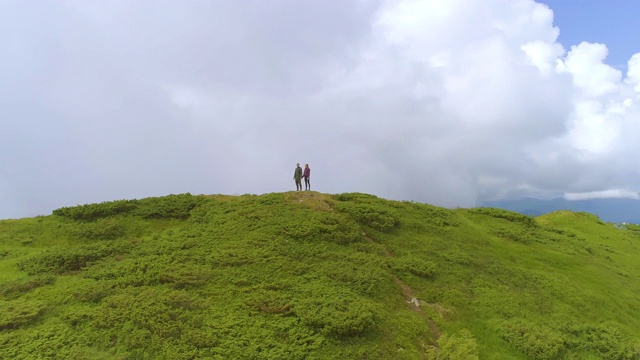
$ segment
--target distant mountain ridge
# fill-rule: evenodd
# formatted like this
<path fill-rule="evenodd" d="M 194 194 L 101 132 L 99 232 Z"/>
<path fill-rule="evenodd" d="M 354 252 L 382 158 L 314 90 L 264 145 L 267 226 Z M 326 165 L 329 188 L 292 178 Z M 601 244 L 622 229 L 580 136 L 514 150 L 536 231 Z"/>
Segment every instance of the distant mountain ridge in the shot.
<path fill-rule="evenodd" d="M 480 206 L 487 207 L 493 207 L 516 212 L 527 215 L 536 216 L 560 210 L 570 210 L 576 212 L 588 212 L 597 216 L 602 220 L 608 222 L 626 222 L 635 224 L 640 223 L 640 200 L 620 198 L 577 200 L 567 200 L 563 198 L 556 198 L 547 200 L 531 198 L 521 198 L 523 199 L 489 201 L 483 202 Z"/>

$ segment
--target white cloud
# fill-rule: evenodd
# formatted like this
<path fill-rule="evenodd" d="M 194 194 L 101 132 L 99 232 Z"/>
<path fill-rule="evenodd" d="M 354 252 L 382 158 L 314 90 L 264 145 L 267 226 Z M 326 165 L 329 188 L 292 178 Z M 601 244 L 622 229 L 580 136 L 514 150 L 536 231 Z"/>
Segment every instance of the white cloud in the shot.
<path fill-rule="evenodd" d="M 617 198 L 626 198 L 631 199 L 640 200 L 640 193 L 628 191 L 624 190 L 612 189 L 610 190 L 596 191 L 592 192 L 580 193 L 565 193 L 564 198 L 571 201 L 582 200 L 596 199 Z"/>
<path fill-rule="evenodd" d="M 503 196 L 597 192 L 609 189 L 638 190 L 640 164 L 628 156 L 638 152 L 640 60 L 636 54 L 630 61 L 626 76 L 604 63 L 608 49 L 602 44 L 560 44 L 551 9 L 531 0 L 447 0 L 280 2 L 89 2 L 72 0 L 38 7 L 16 1 L 0 12 L 0 57 L 4 60 L 0 73 L 0 104 L 5 114 L 3 127 L 10 135 L 0 143 L 1 203 L 12 204 L 0 217 L 48 212 L 56 206 L 181 192 L 241 194 L 291 190 L 293 166 L 298 162 L 311 164 L 314 189 L 325 192 L 362 191 L 393 199 L 409 199 L 448 206 L 474 206 L 478 200 Z"/>
<path fill-rule="evenodd" d="M 598 98 L 619 91 L 621 83 L 622 75 L 620 71 L 604 63 L 608 52 L 606 45 L 583 42 L 578 45 L 572 47 L 563 63 L 558 66 L 560 71 L 565 71 L 572 74 L 575 86 L 580 89 L 583 96 L 587 97 Z"/>
<path fill-rule="evenodd" d="M 588 100 L 576 102 L 574 112 L 571 117 L 573 121 L 570 125 L 569 138 L 571 145 L 576 149 L 581 151 L 587 155 L 591 155 L 602 156 L 607 155 L 613 151 L 613 146 L 619 138 L 620 126 L 619 122 L 611 109 L 605 109 L 602 103 L 598 101 Z"/>
<path fill-rule="evenodd" d="M 530 64 L 538 68 L 543 75 L 549 75 L 554 74 L 559 62 L 559 60 L 564 54 L 564 48 L 559 44 L 554 42 L 552 43 L 536 40 L 521 45 L 521 49 L 525 52 L 529 59 Z"/>
<path fill-rule="evenodd" d="M 635 53 L 628 62 L 628 66 L 627 77 L 626 82 L 631 85 L 634 86 L 634 90 L 640 94 L 640 53 Z"/>

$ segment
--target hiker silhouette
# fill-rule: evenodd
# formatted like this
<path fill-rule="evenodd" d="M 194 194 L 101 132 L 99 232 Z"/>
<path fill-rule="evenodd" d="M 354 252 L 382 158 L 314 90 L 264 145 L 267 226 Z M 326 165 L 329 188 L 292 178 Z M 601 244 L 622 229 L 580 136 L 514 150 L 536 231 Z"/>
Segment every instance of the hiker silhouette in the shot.
<path fill-rule="evenodd" d="M 297 163 L 294 171 L 294 175 L 293 177 L 295 181 L 296 187 L 296 191 L 301 191 L 302 189 L 301 179 L 302 177 L 302 168 L 301 168 L 299 163 Z"/>

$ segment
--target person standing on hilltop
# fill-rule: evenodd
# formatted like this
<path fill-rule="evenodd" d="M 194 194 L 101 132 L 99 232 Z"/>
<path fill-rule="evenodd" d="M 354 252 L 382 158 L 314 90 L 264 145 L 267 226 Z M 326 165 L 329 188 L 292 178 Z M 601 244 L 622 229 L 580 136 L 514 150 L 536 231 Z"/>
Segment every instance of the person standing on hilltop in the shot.
<path fill-rule="evenodd" d="M 294 178 L 296 185 L 296 191 L 301 191 L 302 189 L 301 181 L 302 175 L 302 168 L 301 168 L 299 163 L 297 163 L 293 178 Z"/>
<path fill-rule="evenodd" d="M 303 176 L 305 184 L 305 190 L 310 190 L 310 169 L 308 164 L 305 164 L 304 173 L 303 171 Z"/>

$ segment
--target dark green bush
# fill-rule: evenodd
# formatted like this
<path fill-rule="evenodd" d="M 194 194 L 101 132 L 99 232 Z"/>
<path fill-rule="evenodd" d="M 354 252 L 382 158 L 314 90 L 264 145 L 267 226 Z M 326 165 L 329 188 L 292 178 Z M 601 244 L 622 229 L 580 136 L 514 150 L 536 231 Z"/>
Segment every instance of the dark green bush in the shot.
<path fill-rule="evenodd" d="M 91 240 L 111 240 L 122 237 L 127 233 L 127 229 L 123 222 L 115 218 L 104 218 L 97 221 L 80 224 L 73 233 L 74 236 L 80 239 Z"/>
<path fill-rule="evenodd" d="M 158 288 L 124 288 L 120 293 L 104 298 L 94 312 L 91 321 L 106 336 L 113 339 L 126 348 L 143 350 L 147 354 L 156 354 L 151 358 L 168 358 L 162 355 L 163 351 L 177 352 L 183 346 L 180 342 L 183 333 L 189 329 L 197 330 L 205 319 L 198 319 L 195 313 L 209 306 L 196 296 L 187 292 Z M 192 344 L 186 347 L 193 350 Z"/>
<path fill-rule="evenodd" d="M 104 298 L 114 293 L 114 287 L 111 281 L 104 280 L 106 281 L 96 281 L 85 285 L 76 291 L 75 291 L 73 295 L 76 300 L 80 302 L 87 303 L 98 303 Z"/>
<path fill-rule="evenodd" d="M 406 272 L 425 278 L 429 278 L 433 276 L 437 266 L 436 264 L 432 262 L 419 257 L 414 255 L 410 255 L 392 259 L 391 264 L 394 270 L 402 272 Z"/>
<path fill-rule="evenodd" d="M 142 199 L 137 201 L 137 205 L 133 213 L 135 215 L 147 219 L 187 219 L 190 215 L 190 211 L 199 205 L 209 200 L 200 196 L 194 196 L 188 193 L 184 194 L 172 195 L 161 197 L 153 197 Z"/>
<path fill-rule="evenodd" d="M 515 319 L 504 321 L 498 330 L 499 335 L 506 341 L 523 353 L 530 359 L 537 359 L 544 360 L 557 358 L 565 348 L 564 339 L 561 332 L 547 326 L 543 326 L 521 319 Z"/>
<path fill-rule="evenodd" d="M 45 310 L 45 306 L 42 302 L 34 301 L 24 300 L 10 300 L 8 301 L 0 300 L 0 331 L 6 329 L 13 329 L 30 322 L 42 314 Z"/>
<path fill-rule="evenodd" d="M 522 214 L 501 209 L 495 208 L 476 208 L 468 210 L 472 213 L 479 214 L 507 220 L 515 223 L 519 223 L 527 227 L 537 228 L 539 225 L 534 217 L 527 216 Z"/>
<path fill-rule="evenodd" d="M 324 270 L 327 276 L 331 281 L 347 287 L 361 295 L 370 296 L 377 293 L 383 288 L 385 284 L 391 281 L 391 274 L 385 270 L 386 259 L 363 254 L 357 254 L 343 258 L 336 256 L 333 266 Z"/>
<path fill-rule="evenodd" d="M 207 201 L 206 198 L 185 193 L 185 194 L 162 196 L 164 197 L 151 197 L 138 200 L 122 200 L 75 206 L 76 207 L 65 207 L 54 210 L 53 214 L 59 216 L 75 220 L 86 221 L 94 221 L 101 218 L 113 217 L 118 215 L 129 214 L 147 219 L 185 219 L 189 217 L 190 211 L 200 204 Z"/>
<path fill-rule="evenodd" d="M 634 345 L 633 341 L 628 334 L 624 333 L 614 323 L 605 323 L 596 325 L 578 324 L 564 324 L 561 329 L 565 335 L 567 346 L 571 348 L 590 351 L 595 353 L 603 359 L 611 359 L 630 360 L 639 359 L 640 355 Z"/>
<path fill-rule="evenodd" d="M 353 293 L 350 294 L 345 292 L 329 291 L 317 296 L 304 298 L 294 303 L 293 311 L 298 318 L 306 325 L 320 330 L 324 333 L 336 336 L 352 336 L 362 334 L 373 326 L 376 321 L 376 305 L 370 300 Z"/>
<path fill-rule="evenodd" d="M 0 285 L 0 295 L 7 297 L 15 297 L 27 292 L 33 289 L 47 285 L 55 283 L 56 278 L 51 275 L 41 275 L 43 276 L 28 277 L 28 278 L 16 280 Z"/>
<path fill-rule="evenodd" d="M 479 360 L 476 340 L 468 329 L 463 329 L 455 335 L 450 335 L 446 333 L 441 336 L 437 341 L 438 347 L 431 346 L 427 352 L 430 359 L 439 360 Z"/>
<path fill-rule="evenodd" d="M 173 288 L 178 289 L 192 288 L 200 286 L 206 283 L 212 275 L 211 267 L 208 267 L 190 264 L 173 264 L 165 269 L 162 273 L 159 274 L 159 279 L 160 283 L 166 283 L 171 284 Z"/>
<path fill-rule="evenodd" d="M 371 201 L 380 200 L 377 196 L 369 194 L 363 193 L 359 193 L 355 192 L 357 193 L 346 193 L 338 194 L 334 195 L 334 199 L 335 199 L 339 201 Z"/>
<path fill-rule="evenodd" d="M 281 233 L 294 239 L 300 241 L 328 241 L 342 244 L 346 244 L 354 242 L 360 239 L 361 235 L 359 228 L 355 222 L 351 221 L 347 218 L 338 214 L 326 212 L 309 212 L 307 216 L 297 221 L 292 221 L 285 223 L 286 225 L 282 228 Z"/>
<path fill-rule="evenodd" d="M 502 238 L 513 241 L 518 242 L 525 244 L 529 244 L 535 241 L 531 234 L 526 229 L 518 228 L 513 229 L 509 228 L 501 228 L 497 230 L 497 235 Z"/>
<path fill-rule="evenodd" d="M 118 201 L 105 202 L 93 204 L 81 205 L 73 207 L 65 207 L 54 210 L 52 214 L 76 220 L 92 221 L 101 218 L 114 216 L 127 213 L 136 207 L 136 201 L 122 200 L 116 200 Z"/>
<path fill-rule="evenodd" d="M 90 263 L 102 258 L 116 253 L 118 249 L 114 247 L 110 247 L 100 244 L 70 247 L 66 249 L 58 249 L 47 251 L 43 253 L 21 261 L 17 264 L 19 269 L 26 272 L 31 275 L 46 273 L 53 273 L 60 274 L 79 270 L 89 265 Z"/>
<path fill-rule="evenodd" d="M 285 200 L 285 197 L 283 193 L 268 193 L 270 194 L 266 194 L 259 196 L 256 200 L 257 204 L 264 205 L 276 205 L 283 204 Z"/>
<path fill-rule="evenodd" d="M 257 289 L 247 296 L 245 303 L 248 307 L 251 310 L 266 314 L 289 314 L 292 309 L 292 302 L 288 295 L 279 291 L 264 289 Z"/>
<path fill-rule="evenodd" d="M 76 330 L 66 324 L 58 322 L 51 323 L 39 324 L 36 326 L 29 326 L 29 329 L 19 329 L 16 331 L 8 331 L 0 332 L 0 336 L 13 332 L 18 336 L 7 336 L 0 340 L 0 358 L 5 359 L 57 359 L 92 360 L 100 360 L 113 359 L 113 357 L 102 357 L 96 356 L 88 357 L 76 357 L 73 350 L 78 346 L 79 339 L 83 336 Z"/>
<path fill-rule="evenodd" d="M 85 276 L 92 279 L 102 281 L 108 280 L 118 287 L 128 287 L 132 286 L 137 287 L 151 285 L 155 285 L 161 283 L 160 277 L 166 270 L 167 265 L 170 260 L 167 256 L 148 256 L 144 257 L 127 258 L 107 266 L 98 266 L 90 268 L 85 271 Z"/>
<path fill-rule="evenodd" d="M 359 223 L 380 231 L 388 231 L 397 226 L 399 222 L 396 216 L 388 209 L 384 209 L 383 207 L 365 203 L 341 202 L 334 206 L 335 209 L 349 214 Z"/>

